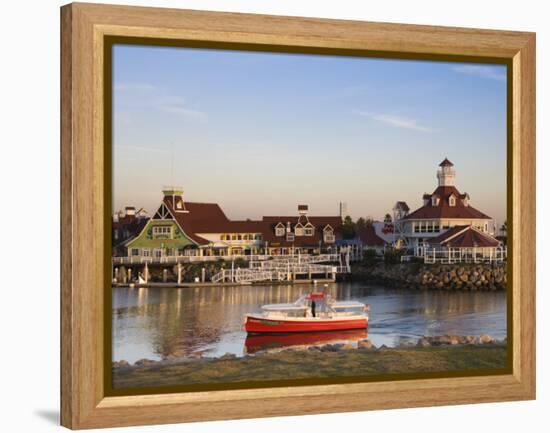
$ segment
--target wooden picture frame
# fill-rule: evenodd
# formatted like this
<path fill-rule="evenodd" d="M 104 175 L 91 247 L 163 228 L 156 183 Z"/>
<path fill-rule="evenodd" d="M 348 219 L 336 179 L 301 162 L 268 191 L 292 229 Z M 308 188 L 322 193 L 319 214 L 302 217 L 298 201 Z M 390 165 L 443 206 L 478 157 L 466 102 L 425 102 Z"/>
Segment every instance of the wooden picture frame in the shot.
<path fill-rule="evenodd" d="M 317 19 L 74 3 L 61 7 L 61 198 L 61 424 L 74 429 L 320 413 L 535 399 L 535 35 L 531 33 Z M 104 277 L 110 258 L 105 252 L 105 198 L 111 196 L 103 167 L 111 161 L 103 146 L 107 132 L 104 123 L 104 79 L 105 41 L 107 37 L 126 37 L 186 41 L 193 44 L 241 45 L 249 49 L 315 53 L 335 52 L 419 59 L 455 57 L 468 61 L 491 58 L 509 62 L 510 113 L 508 174 L 509 178 L 510 251 L 512 276 L 509 280 L 511 321 L 512 372 L 507 374 L 465 377 L 430 378 L 356 383 L 121 396 L 105 396 L 105 355 L 104 318 L 111 313 L 104 309 Z"/>

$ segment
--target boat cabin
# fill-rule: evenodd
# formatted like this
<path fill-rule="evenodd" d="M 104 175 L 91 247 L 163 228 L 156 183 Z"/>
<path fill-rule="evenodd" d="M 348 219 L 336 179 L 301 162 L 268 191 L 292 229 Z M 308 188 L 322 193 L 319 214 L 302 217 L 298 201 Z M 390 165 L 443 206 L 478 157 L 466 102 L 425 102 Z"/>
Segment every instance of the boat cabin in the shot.
<path fill-rule="evenodd" d="M 368 309 L 363 303 L 352 301 L 333 302 L 329 294 L 321 293 L 312 293 L 301 296 L 294 304 L 272 304 L 261 306 L 265 317 L 299 317 L 301 318 L 308 317 L 354 316 L 363 314 Z"/>

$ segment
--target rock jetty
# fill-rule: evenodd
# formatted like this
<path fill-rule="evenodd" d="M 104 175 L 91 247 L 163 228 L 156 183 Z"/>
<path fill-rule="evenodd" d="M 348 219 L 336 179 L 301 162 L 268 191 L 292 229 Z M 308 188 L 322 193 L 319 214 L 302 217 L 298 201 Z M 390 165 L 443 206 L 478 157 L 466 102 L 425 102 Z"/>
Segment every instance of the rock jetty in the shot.
<path fill-rule="evenodd" d="M 506 290 L 507 282 L 506 265 L 474 264 L 434 265 L 426 265 L 418 263 L 387 264 L 379 263 L 373 266 L 357 265 L 352 268 L 352 275 L 354 279 L 363 280 L 406 289 L 429 290 L 500 291 Z"/>

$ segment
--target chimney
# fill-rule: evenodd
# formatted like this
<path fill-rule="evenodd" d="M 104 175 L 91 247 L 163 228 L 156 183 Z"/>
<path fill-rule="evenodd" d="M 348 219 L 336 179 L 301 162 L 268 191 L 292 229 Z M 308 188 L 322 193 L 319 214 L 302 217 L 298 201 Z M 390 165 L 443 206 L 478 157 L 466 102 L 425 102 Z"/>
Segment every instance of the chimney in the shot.
<path fill-rule="evenodd" d="M 298 213 L 301 215 L 306 215 L 308 212 L 308 205 L 300 204 L 298 206 Z"/>
<path fill-rule="evenodd" d="M 169 197 L 173 208 L 175 212 L 182 213 L 188 213 L 185 207 L 185 204 L 183 198 L 183 191 L 182 187 L 176 186 L 164 186 L 163 189 L 163 193 L 165 197 Z"/>

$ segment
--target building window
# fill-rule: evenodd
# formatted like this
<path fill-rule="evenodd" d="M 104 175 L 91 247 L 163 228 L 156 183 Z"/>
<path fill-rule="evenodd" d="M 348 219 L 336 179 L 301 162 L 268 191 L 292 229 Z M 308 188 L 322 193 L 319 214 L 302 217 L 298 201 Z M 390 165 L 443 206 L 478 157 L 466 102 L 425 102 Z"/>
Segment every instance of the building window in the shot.
<path fill-rule="evenodd" d="M 262 238 L 260 234 L 255 234 L 254 237 L 255 240 L 261 240 Z"/>
<path fill-rule="evenodd" d="M 132 248 L 130 252 L 131 256 L 139 256 L 139 249 L 137 248 Z"/>
<path fill-rule="evenodd" d="M 302 236 L 304 235 L 304 231 L 303 227 L 300 226 L 299 228 L 298 225 L 295 229 L 295 235 L 298 236 Z"/>
<path fill-rule="evenodd" d="M 161 258 L 163 255 L 163 250 L 158 248 L 154 250 L 154 257 L 157 258 Z"/>
<path fill-rule="evenodd" d="M 153 226 L 152 230 L 153 234 L 154 237 L 167 238 L 171 238 L 172 236 L 172 228 L 171 226 L 167 226 L 157 225 L 158 226 Z"/>
<path fill-rule="evenodd" d="M 148 248 L 143 248 L 142 251 L 142 256 L 145 257 L 150 257 L 151 253 L 150 249 Z"/>
<path fill-rule="evenodd" d="M 431 201 L 432 199 L 432 206 L 438 206 L 439 202 L 439 198 L 436 196 L 432 196 Z"/>
<path fill-rule="evenodd" d="M 329 232 L 325 232 L 324 235 L 324 242 L 327 243 L 333 243 L 335 242 L 335 238 L 334 234 Z"/>
<path fill-rule="evenodd" d="M 455 196 L 453 195 L 452 194 L 449 198 L 449 205 L 451 206 L 455 206 L 456 202 Z"/>
<path fill-rule="evenodd" d="M 314 234 L 314 229 L 312 228 L 308 227 L 304 229 L 304 232 L 305 236 L 313 236 Z"/>
<path fill-rule="evenodd" d="M 285 232 L 285 228 L 283 227 L 276 227 L 275 232 L 276 236 L 284 236 Z"/>

